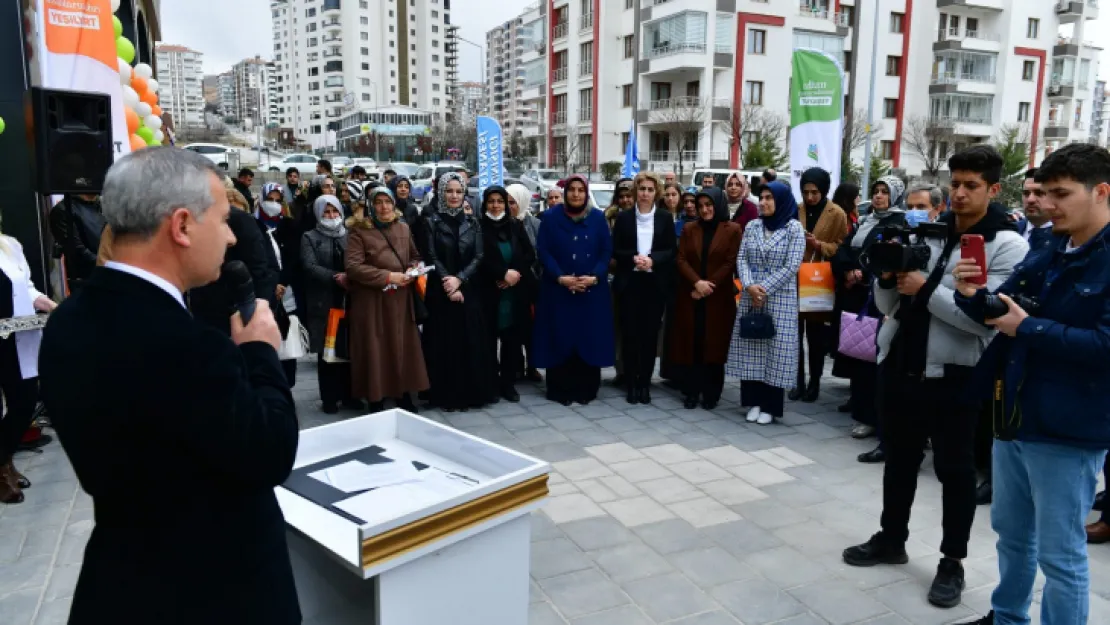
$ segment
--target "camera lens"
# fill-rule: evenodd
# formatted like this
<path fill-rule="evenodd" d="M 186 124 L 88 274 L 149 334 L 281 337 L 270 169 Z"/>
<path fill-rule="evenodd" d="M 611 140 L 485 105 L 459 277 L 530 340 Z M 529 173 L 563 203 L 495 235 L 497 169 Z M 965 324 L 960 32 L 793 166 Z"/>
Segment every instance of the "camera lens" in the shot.
<path fill-rule="evenodd" d="M 997 295 L 989 294 L 985 296 L 984 315 L 986 319 L 994 319 L 1004 316 L 1009 310 L 1009 306 Z"/>

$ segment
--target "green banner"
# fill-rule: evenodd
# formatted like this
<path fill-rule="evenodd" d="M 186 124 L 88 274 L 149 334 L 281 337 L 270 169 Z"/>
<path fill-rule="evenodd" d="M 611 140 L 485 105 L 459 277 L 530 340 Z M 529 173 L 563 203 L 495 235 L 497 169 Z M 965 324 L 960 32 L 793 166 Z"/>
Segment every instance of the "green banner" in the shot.
<path fill-rule="evenodd" d="M 833 58 L 826 54 L 815 50 L 798 49 L 793 52 L 790 99 L 791 105 L 791 128 L 806 122 L 839 120 L 842 116 L 843 99 L 844 95 L 841 69 Z"/>

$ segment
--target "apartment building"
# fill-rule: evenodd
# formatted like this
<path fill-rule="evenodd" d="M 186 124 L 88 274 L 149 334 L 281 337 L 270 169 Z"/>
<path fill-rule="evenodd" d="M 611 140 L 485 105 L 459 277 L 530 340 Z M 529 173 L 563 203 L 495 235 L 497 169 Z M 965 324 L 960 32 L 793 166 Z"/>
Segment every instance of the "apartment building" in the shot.
<path fill-rule="evenodd" d="M 522 99 L 523 84 L 523 57 L 527 49 L 533 56 L 538 56 L 532 44 L 542 34 L 533 22 L 525 25 L 523 15 L 535 10 L 540 6 L 538 2 L 528 8 L 522 15 L 510 20 L 488 32 L 486 38 L 488 89 L 488 109 L 490 116 L 498 120 L 505 135 L 522 134 L 523 127 L 535 122 L 537 110 Z"/>
<path fill-rule="evenodd" d="M 235 88 L 233 73 L 229 71 L 218 75 L 217 83 L 218 101 L 221 111 L 225 115 L 232 115 L 235 109 Z"/>
<path fill-rule="evenodd" d="M 202 87 L 203 75 L 202 67 L 203 53 L 178 45 L 159 44 L 155 48 L 155 53 L 157 72 L 156 77 L 160 86 L 159 95 L 159 104 L 163 111 L 172 115 L 174 126 L 178 129 L 204 126 L 204 108 L 205 104 Z"/>
<path fill-rule="evenodd" d="M 249 120 L 253 126 L 267 127 L 272 123 L 277 124 L 276 80 L 275 65 L 271 62 L 257 57 L 245 59 L 234 65 L 230 71 L 233 93 L 232 105 L 228 112 L 242 122 Z"/>
<path fill-rule="evenodd" d="M 476 125 L 476 118 L 481 115 L 487 115 L 489 111 L 489 95 L 485 84 L 478 82 L 463 82 L 456 86 L 455 97 L 457 112 L 457 122 L 464 127 L 472 127 Z"/>
<path fill-rule="evenodd" d="M 1107 84 L 1105 80 L 1096 80 L 1093 92 L 1090 132 L 1088 142 L 1095 145 L 1108 146 L 1108 135 L 1110 123 L 1110 95 L 1107 91 Z"/>
<path fill-rule="evenodd" d="M 536 107 L 541 119 L 524 126 L 523 135 L 540 147 L 540 161 L 550 165 L 598 169 L 601 162 L 622 160 L 629 131 L 635 124 L 642 167 L 690 172 L 691 165 L 723 167 L 742 166 L 744 147 L 770 119 L 788 123 L 791 51 L 799 46 L 826 51 L 840 61 L 846 72 L 846 112 L 866 110 L 874 58 L 875 154 L 911 176 L 920 174 L 926 163 L 905 138 L 926 128 L 945 127 L 950 138 L 940 150 L 948 151 L 996 137 L 1004 126 L 1019 125 L 1027 134 L 1034 161 L 1080 135 L 1085 141 L 1092 108 L 1094 63 L 1099 50 L 1083 32 L 1098 15 L 1098 0 L 883 0 L 876 15 L 869 0 L 543 0 L 510 22 L 518 32 L 520 102 Z M 856 148 L 853 159 L 862 164 L 862 147 Z M 872 44 L 877 24 L 877 47 Z"/>
<path fill-rule="evenodd" d="M 334 147 L 341 118 L 354 111 L 399 106 L 446 115 L 452 105 L 446 58 L 452 36 L 450 26 L 451 0 L 271 0 L 274 47 L 276 122 L 294 130 L 296 138 L 318 149 Z"/>

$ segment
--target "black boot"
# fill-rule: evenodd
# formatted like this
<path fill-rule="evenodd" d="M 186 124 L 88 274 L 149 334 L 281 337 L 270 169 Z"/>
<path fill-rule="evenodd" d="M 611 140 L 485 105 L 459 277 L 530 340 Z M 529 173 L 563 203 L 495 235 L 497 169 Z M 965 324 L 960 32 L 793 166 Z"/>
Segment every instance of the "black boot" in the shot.
<path fill-rule="evenodd" d="M 639 404 L 639 394 L 638 389 L 633 383 L 629 383 L 627 387 L 626 401 L 630 404 Z"/>
<path fill-rule="evenodd" d="M 806 403 L 814 403 L 818 398 L 820 391 L 820 378 L 815 379 L 811 379 L 801 400 Z"/>
<path fill-rule="evenodd" d="M 640 404 L 650 404 L 651 402 L 650 385 L 643 385 L 639 390 L 638 396 Z"/>
<path fill-rule="evenodd" d="M 689 410 L 696 409 L 698 405 L 698 399 L 697 395 L 686 395 L 684 399 L 684 408 Z"/>
<path fill-rule="evenodd" d="M 993 493 L 992 483 L 988 478 L 978 485 L 976 492 L 976 505 L 991 505 Z"/>

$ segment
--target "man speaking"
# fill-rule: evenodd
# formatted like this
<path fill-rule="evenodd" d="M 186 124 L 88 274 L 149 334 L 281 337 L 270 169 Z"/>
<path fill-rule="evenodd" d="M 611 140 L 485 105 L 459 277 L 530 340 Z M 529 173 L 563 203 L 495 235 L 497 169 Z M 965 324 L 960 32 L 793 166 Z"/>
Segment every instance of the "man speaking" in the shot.
<path fill-rule="evenodd" d="M 81 291 L 58 307 L 45 328 L 40 357 L 41 389 L 55 429 L 83 487 L 94 499 L 95 523 L 71 607 L 70 624 L 294 624 L 302 622 L 286 545 L 284 521 L 273 491 L 292 471 L 299 428 L 289 387 L 277 355 L 280 333 L 266 302 L 261 300 L 245 327 L 238 315 L 232 317 L 230 338 L 194 320 L 184 305 L 183 293 L 218 279 L 227 247 L 236 241 L 227 224 L 229 208 L 221 171 L 201 155 L 169 147 L 152 147 L 120 158 L 108 172 L 102 196 L 103 213 L 114 235 L 113 261 L 94 271 Z"/>

